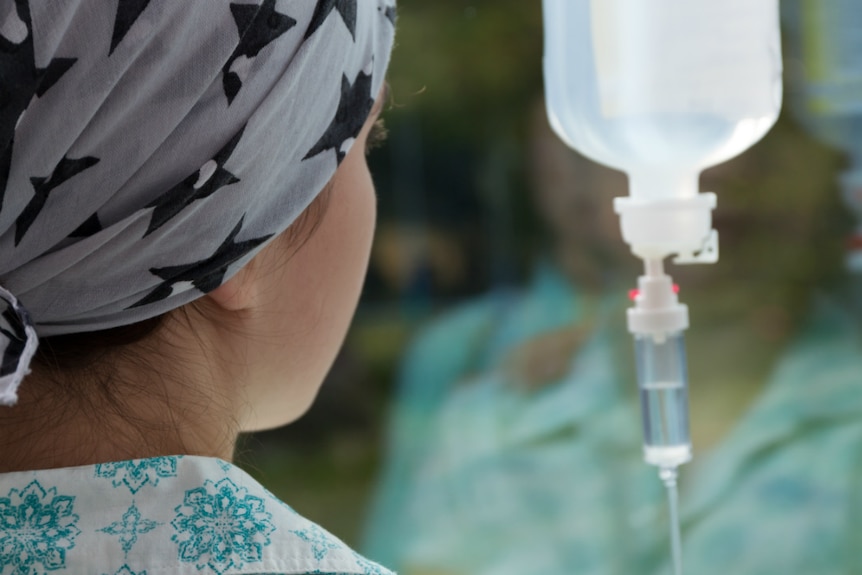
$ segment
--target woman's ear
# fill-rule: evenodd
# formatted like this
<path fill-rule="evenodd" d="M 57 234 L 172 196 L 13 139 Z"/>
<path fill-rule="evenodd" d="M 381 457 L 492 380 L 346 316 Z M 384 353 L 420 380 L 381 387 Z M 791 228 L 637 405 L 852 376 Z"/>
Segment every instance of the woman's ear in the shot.
<path fill-rule="evenodd" d="M 244 266 L 228 280 L 205 296 L 209 301 L 225 311 L 240 311 L 252 308 L 257 303 L 258 285 L 258 277 L 256 261 L 261 254 L 259 254 Z"/>

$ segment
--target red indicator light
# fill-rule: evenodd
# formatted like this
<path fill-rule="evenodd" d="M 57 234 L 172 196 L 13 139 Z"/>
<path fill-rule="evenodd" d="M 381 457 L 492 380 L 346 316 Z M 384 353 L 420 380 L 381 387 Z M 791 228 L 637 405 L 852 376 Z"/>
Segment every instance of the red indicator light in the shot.
<path fill-rule="evenodd" d="M 679 294 L 680 289 L 678 285 L 677 284 L 673 284 L 673 288 L 672 288 L 675 294 Z"/>

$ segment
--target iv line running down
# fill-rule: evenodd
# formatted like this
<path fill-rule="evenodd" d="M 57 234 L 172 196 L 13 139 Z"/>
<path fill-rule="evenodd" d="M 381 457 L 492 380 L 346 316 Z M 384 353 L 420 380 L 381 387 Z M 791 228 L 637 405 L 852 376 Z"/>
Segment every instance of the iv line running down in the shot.
<path fill-rule="evenodd" d="M 698 176 L 703 169 L 734 157 L 759 140 L 776 121 L 782 102 L 782 61 L 777 0 L 552 0 L 544 0 L 545 45 L 544 72 L 550 124 L 564 142 L 589 158 L 628 173 L 630 194 L 614 201 L 624 239 L 646 268 L 628 315 L 628 326 L 635 339 L 636 364 L 643 419 L 645 461 L 657 466 L 668 491 L 672 519 L 671 534 L 675 573 L 681 574 L 679 527 L 676 522 L 676 468 L 692 458 L 688 416 L 687 375 L 683 332 L 688 326 L 688 308 L 679 302 L 670 277 L 664 273 L 663 261 L 673 255 L 677 264 L 717 262 L 719 237 L 712 227 L 712 211 L 716 206 L 715 194 L 698 192 Z"/>

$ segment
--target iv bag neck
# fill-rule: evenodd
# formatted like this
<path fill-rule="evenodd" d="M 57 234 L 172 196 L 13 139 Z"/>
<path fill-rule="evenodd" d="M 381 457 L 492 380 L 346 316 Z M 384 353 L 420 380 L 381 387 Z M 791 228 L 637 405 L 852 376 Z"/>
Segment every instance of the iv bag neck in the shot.
<path fill-rule="evenodd" d="M 662 259 L 670 255 L 679 255 L 677 263 L 713 263 L 718 260 L 717 236 L 712 229 L 711 211 L 716 207 L 716 196 L 709 192 L 686 197 L 650 198 L 640 198 L 632 196 L 615 198 L 614 209 L 620 216 L 623 239 L 629 244 L 634 254 L 643 259 Z"/>
<path fill-rule="evenodd" d="M 630 196 L 639 200 L 654 200 L 673 198 L 689 198 L 697 195 L 699 191 L 698 179 L 700 174 L 696 171 L 692 172 L 686 171 L 677 172 L 657 171 L 639 171 L 629 171 L 629 192 Z"/>

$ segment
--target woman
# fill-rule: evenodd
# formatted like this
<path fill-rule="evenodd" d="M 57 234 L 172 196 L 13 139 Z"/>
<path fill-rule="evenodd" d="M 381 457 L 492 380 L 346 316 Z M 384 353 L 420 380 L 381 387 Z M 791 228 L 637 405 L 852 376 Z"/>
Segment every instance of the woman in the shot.
<path fill-rule="evenodd" d="M 0 415 L 0 573 L 317 573 L 386 573 L 283 504 L 229 462 L 238 432 L 279 426 L 298 418 L 309 405 L 341 342 L 358 299 L 374 226 L 375 198 L 363 151 L 384 99 L 380 94 L 394 34 L 394 6 L 392 0 L 321 0 L 317 2 L 157 2 L 133 0 L 48 3 L 18 0 L 0 5 L 0 282 L 2 299 L 0 389 L 5 406 Z"/>

